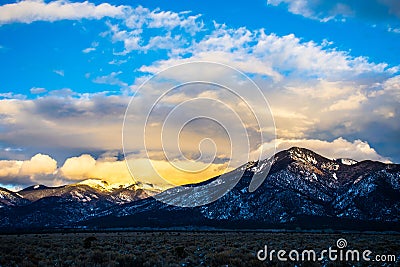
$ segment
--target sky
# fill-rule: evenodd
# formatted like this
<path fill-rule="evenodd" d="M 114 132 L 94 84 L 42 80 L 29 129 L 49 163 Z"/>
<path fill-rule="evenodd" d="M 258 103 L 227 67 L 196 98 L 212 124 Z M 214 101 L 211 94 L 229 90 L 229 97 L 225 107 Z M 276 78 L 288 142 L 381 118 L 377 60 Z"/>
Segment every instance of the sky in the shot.
<path fill-rule="evenodd" d="M 146 182 L 174 185 L 200 181 L 235 168 L 246 160 L 258 159 L 259 150 L 286 149 L 295 146 L 307 147 L 329 158 L 348 158 L 399 163 L 400 131 L 399 111 L 400 89 L 400 5 L 397 0 L 308 1 L 304 0 L 212 1 L 179 0 L 173 1 L 52 1 L 0 1 L 0 186 L 16 189 L 35 184 L 54 186 L 94 178 L 104 179 L 112 183 L 131 183 L 134 179 Z M 197 61 L 214 62 L 232 67 L 251 78 L 262 92 L 260 96 L 250 84 L 242 95 L 267 99 L 266 106 L 252 101 L 250 110 L 237 103 L 243 100 L 233 97 L 217 86 L 192 85 L 166 93 L 144 128 L 143 123 L 149 114 L 145 108 L 162 94 L 162 88 L 184 78 L 196 80 L 200 72 L 204 79 L 216 79 L 222 83 L 240 84 L 247 79 L 234 80 L 221 68 L 200 69 L 188 65 L 172 72 L 164 72 L 163 79 L 154 79 L 145 86 L 140 86 L 154 75 L 176 65 Z M 173 147 L 169 156 L 163 153 L 159 134 L 161 125 L 178 106 L 186 109 L 177 114 L 212 114 L 218 120 L 196 119 L 183 126 L 185 116 L 171 116 L 166 134 L 180 128 L 179 149 Z M 273 118 L 266 122 L 275 129 L 254 124 L 253 115 L 267 107 Z M 242 136 L 244 129 L 247 137 L 247 148 L 233 141 Z M 158 180 L 149 169 L 150 164 L 169 181 Z M 144 148 L 142 133 L 147 126 L 152 127 Z M 126 130 L 125 138 L 130 138 L 124 154 L 122 133 Z M 126 111 L 128 115 L 127 129 L 122 129 Z M 259 133 L 267 133 L 268 139 L 258 140 Z M 232 110 L 240 114 L 241 122 L 233 115 Z M 233 161 L 232 150 L 241 156 Z M 189 175 L 179 168 L 195 170 Z"/>

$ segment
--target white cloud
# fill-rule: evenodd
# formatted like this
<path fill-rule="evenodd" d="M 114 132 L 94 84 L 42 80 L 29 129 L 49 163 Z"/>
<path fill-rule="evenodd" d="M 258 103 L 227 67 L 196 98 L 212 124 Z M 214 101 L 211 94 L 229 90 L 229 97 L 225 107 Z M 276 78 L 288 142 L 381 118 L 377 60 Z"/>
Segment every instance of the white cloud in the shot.
<path fill-rule="evenodd" d="M 290 0 L 267 0 L 268 5 L 277 6 L 281 4 L 287 6 L 289 12 L 313 19 L 320 20 L 322 23 L 334 19 L 343 19 L 349 17 L 358 17 L 367 20 L 380 21 L 392 18 L 400 17 L 400 6 L 397 0 L 363 0 L 341 1 L 340 0 L 326 1 Z"/>
<path fill-rule="evenodd" d="M 0 98 L 13 99 L 26 99 L 26 96 L 22 94 L 17 94 L 12 92 L 8 92 L 6 93 L 0 93 Z"/>
<path fill-rule="evenodd" d="M 67 159 L 62 167 L 57 168 L 57 163 L 54 159 L 47 155 L 37 154 L 29 160 L 20 161 L 14 160 L 0 160 L 0 184 L 17 184 L 28 185 L 40 183 L 50 186 L 55 186 L 68 183 L 75 181 L 80 181 L 91 178 L 102 179 L 112 184 L 117 183 L 127 184 L 134 183 L 127 168 L 125 161 L 105 160 L 101 159 L 95 160 L 92 156 L 85 154 L 78 157 L 72 157 Z"/>
<path fill-rule="evenodd" d="M 95 167 L 96 161 L 94 158 L 87 154 L 85 154 L 78 157 L 72 157 L 67 159 L 64 164 L 60 169 L 60 170 L 62 174 L 63 175 L 72 179 L 76 179 L 81 180 L 85 178 L 94 178 L 92 177 L 88 177 L 93 168 Z"/>
<path fill-rule="evenodd" d="M 113 65 L 118 65 L 118 66 L 123 64 L 129 61 L 127 60 L 122 60 L 114 59 L 110 61 L 109 60 L 108 64 Z"/>
<path fill-rule="evenodd" d="M 115 160 L 111 158 L 105 159 L 100 158 L 96 160 L 90 154 L 84 154 L 78 157 L 73 157 L 66 159 L 65 163 L 60 167 L 58 171 L 58 175 L 68 180 L 75 180 L 80 181 L 91 178 L 104 180 L 112 184 L 117 183 L 126 184 L 133 183 L 133 180 L 131 176 L 124 160 L 120 161 Z"/>
<path fill-rule="evenodd" d="M 132 10 L 125 20 L 125 24 L 128 28 L 132 29 L 143 28 L 159 28 L 166 29 L 169 31 L 178 27 L 183 30 L 191 34 L 194 34 L 200 31 L 204 26 L 203 22 L 199 21 L 200 15 L 187 15 L 191 12 L 182 12 L 178 13 L 170 11 L 160 11 L 158 8 L 152 11 L 147 8 L 141 7 L 143 6 L 139 6 Z"/>
<path fill-rule="evenodd" d="M 398 99 L 400 98 L 400 75 L 398 75 L 393 77 L 392 77 L 385 81 L 383 85 L 383 88 L 385 92 L 389 92 L 390 94 Z"/>
<path fill-rule="evenodd" d="M 360 107 L 361 103 L 367 100 L 367 97 L 361 93 L 357 93 L 357 94 L 349 96 L 348 98 L 344 99 L 342 99 L 334 103 L 328 108 L 330 111 L 343 110 L 352 110 L 356 109 Z"/>
<path fill-rule="evenodd" d="M 93 82 L 101 84 L 118 85 L 116 86 L 126 87 L 128 84 L 120 80 L 117 76 L 121 74 L 122 72 L 120 71 L 118 72 L 113 72 L 108 75 L 96 77 L 94 80 L 93 78 Z"/>
<path fill-rule="evenodd" d="M 49 181 L 48 178 L 56 174 L 57 168 L 57 162 L 48 155 L 44 155 L 39 153 L 34 156 L 28 160 L 0 160 L 0 183 L 5 184 L 26 184 L 24 185 L 35 183 L 39 181 L 49 183 L 53 186 L 53 181 Z"/>
<path fill-rule="evenodd" d="M 63 78 L 65 75 L 64 70 L 54 70 L 52 71 L 58 75 L 62 76 Z"/>
<path fill-rule="evenodd" d="M 140 70 L 144 72 L 156 73 L 168 67 L 181 63 L 193 61 L 214 61 L 230 65 L 248 73 L 270 76 L 276 81 L 281 81 L 285 76 L 294 77 L 298 79 L 315 78 L 346 80 L 355 78 L 359 75 L 364 75 L 370 73 L 383 73 L 392 74 L 399 70 L 395 67 L 391 68 L 385 63 L 370 63 L 366 57 L 353 57 L 348 53 L 327 47 L 325 43 L 319 44 L 312 42 L 304 42 L 293 34 L 280 37 L 274 34 L 266 34 L 263 29 L 251 31 L 245 28 L 234 29 L 228 28 L 224 25 L 214 24 L 215 28 L 209 35 L 187 47 L 177 48 L 171 51 L 171 57 L 167 60 L 161 60 L 149 66 L 142 66 Z"/>
<path fill-rule="evenodd" d="M 43 174 L 45 175 L 54 173 L 57 167 L 57 162 L 53 159 L 50 156 L 41 154 L 37 154 L 27 161 L 23 161 L 19 171 L 20 175 L 34 176 L 39 174 Z"/>
<path fill-rule="evenodd" d="M 388 32 L 392 32 L 395 33 L 400 34 L 400 28 L 396 28 L 388 27 Z"/>
<path fill-rule="evenodd" d="M 0 6 L 0 24 L 15 23 L 15 22 L 26 23 L 31 23 L 35 21 L 49 21 L 51 22 L 61 20 L 97 19 L 100 19 L 104 17 L 121 17 L 125 14 L 126 6 L 114 6 L 107 3 L 103 3 L 98 5 L 85 1 L 86 2 L 71 2 L 60 0 L 49 2 L 47 3 L 42 0 L 26 0 L 15 3 Z"/>
<path fill-rule="evenodd" d="M 110 29 L 108 33 L 111 37 L 113 42 L 123 42 L 125 50 L 117 54 L 124 55 L 133 51 L 164 50 L 172 50 L 187 45 L 191 40 L 185 35 L 189 34 L 193 37 L 204 28 L 204 23 L 199 19 L 201 15 L 189 16 L 187 12 L 178 13 L 169 11 L 161 11 L 157 9 L 152 11 L 139 5 L 127 13 L 123 23 L 115 24 L 107 23 Z M 157 34 L 148 39 L 144 38 L 148 29 L 157 29 Z"/>
<path fill-rule="evenodd" d="M 97 49 L 93 47 L 89 47 L 87 48 L 82 50 L 83 53 L 88 53 L 92 52 L 96 50 Z"/>
<path fill-rule="evenodd" d="M 22 164 L 23 164 L 23 161 L 9 160 L 1 160 L 0 163 L 0 177 L 14 177 L 18 175 Z"/>
<path fill-rule="evenodd" d="M 86 54 L 91 52 L 96 51 L 96 49 L 99 45 L 99 43 L 97 42 L 93 42 L 90 47 L 83 49 L 82 52 Z"/>
<path fill-rule="evenodd" d="M 44 88 L 40 87 L 33 87 L 30 89 L 30 93 L 33 94 L 41 94 L 46 92 L 48 91 Z"/>
<path fill-rule="evenodd" d="M 288 149 L 292 147 L 301 147 L 309 149 L 330 159 L 347 158 L 353 159 L 358 161 L 367 160 L 373 160 L 385 162 L 389 163 L 390 161 L 388 158 L 384 157 L 377 153 L 375 149 L 370 146 L 367 142 L 360 140 L 349 141 L 341 137 L 340 137 L 332 141 L 327 141 L 315 139 L 279 139 L 275 140 L 275 143 L 277 151 L 280 151 Z M 266 143 L 263 147 L 269 148 L 274 144 L 272 143 Z"/>

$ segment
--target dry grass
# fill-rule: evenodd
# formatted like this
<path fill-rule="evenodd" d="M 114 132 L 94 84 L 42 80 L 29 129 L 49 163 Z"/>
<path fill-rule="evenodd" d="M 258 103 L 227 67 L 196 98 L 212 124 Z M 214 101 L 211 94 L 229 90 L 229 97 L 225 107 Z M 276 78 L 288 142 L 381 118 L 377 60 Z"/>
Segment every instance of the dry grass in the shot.
<path fill-rule="evenodd" d="M 278 262 L 262 262 L 257 259 L 256 252 L 261 249 L 267 244 L 270 248 L 291 250 L 295 249 L 299 250 L 306 249 L 322 250 L 335 245 L 337 238 L 344 237 L 348 242 L 348 248 L 361 250 L 370 249 L 375 253 L 400 255 L 400 236 L 396 235 L 339 234 L 295 233 L 210 232 L 118 232 L 114 233 L 70 233 L 7 235 L 0 235 L 0 266 L 288 266 Z M 321 266 L 321 263 L 303 262 L 298 266 Z M 337 263 L 327 263 L 326 266 L 351 266 L 351 264 Z M 393 264 L 384 266 L 396 266 Z"/>

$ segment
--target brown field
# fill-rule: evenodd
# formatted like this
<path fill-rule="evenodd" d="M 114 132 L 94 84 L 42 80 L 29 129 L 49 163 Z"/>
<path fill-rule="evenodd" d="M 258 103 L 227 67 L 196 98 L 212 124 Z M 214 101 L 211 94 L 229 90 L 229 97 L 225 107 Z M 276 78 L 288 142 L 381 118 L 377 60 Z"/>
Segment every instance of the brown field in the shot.
<path fill-rule="evenodd" d="M 370 250 L 375 254 L 395 254 L 398 262 L 382 264 L 370 263 L 370 266 L 400 266 L 400 235 L 360 234 L 288 233 L 242 232 L 107 232 L 105 233 L 62 233 L 38 234 L 0 235 L 0 266 L 292 266 L 296 263 L 262 262 L 257 259 L 256 253 L 266 245 L 272 249 L 300 250 L 311 249 L 318 251 L 335 246 L 337 238 L 345 238 L 348 243 L 347 249 Z M 366 263 L 326 262 L 299 262 L 296 266 L 369 266 Z"/>

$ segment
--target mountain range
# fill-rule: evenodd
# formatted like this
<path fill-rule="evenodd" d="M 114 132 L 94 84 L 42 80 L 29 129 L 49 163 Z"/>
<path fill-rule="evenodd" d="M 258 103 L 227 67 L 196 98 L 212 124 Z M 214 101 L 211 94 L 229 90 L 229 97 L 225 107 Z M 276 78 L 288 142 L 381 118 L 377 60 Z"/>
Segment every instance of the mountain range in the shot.
<path fill-rule="evenodd" d="M 176 227 L 203 228 L 260 229 L 285 228 L 373 230 L 400 230 L 400 165 L 366 160 L 358 162 L 350 159 L 328 159 L 308 149 L 295 147 L 278 153 L 273 157 L 260 162 L 250 162 L 225 176 L 215 177 L 199 184 L 191 184 L 188 188 L 205 199 L 214 193 L 199 191 L 200 185 L 209 184 L 212 192 L 214 185 L 224 183 L 236 174 L 244 172 L 235 187 L 222 197 L 215 201 L 205 205 L 196 207 L 183 207 L 166 204 L 156 199 L 172 200 L 182 203 L 192 200 L 178 188 L 172 188 L 161 192 L 152 185 L 135 184 L 127 186 L 113 187 L 103 181 L 92 179 L 75 184 L 57 187 L 47 187 L 43 185 L 34 185 L 16 193 L 0 187 L 0 230 L 34 229 L 77 228 L 91 229 L 108 228 L 167 228 Z M 249 186 L 254 174 L 268 167 L 272 167 L 261 185 L 253 192 L 249 192 Z"/>

